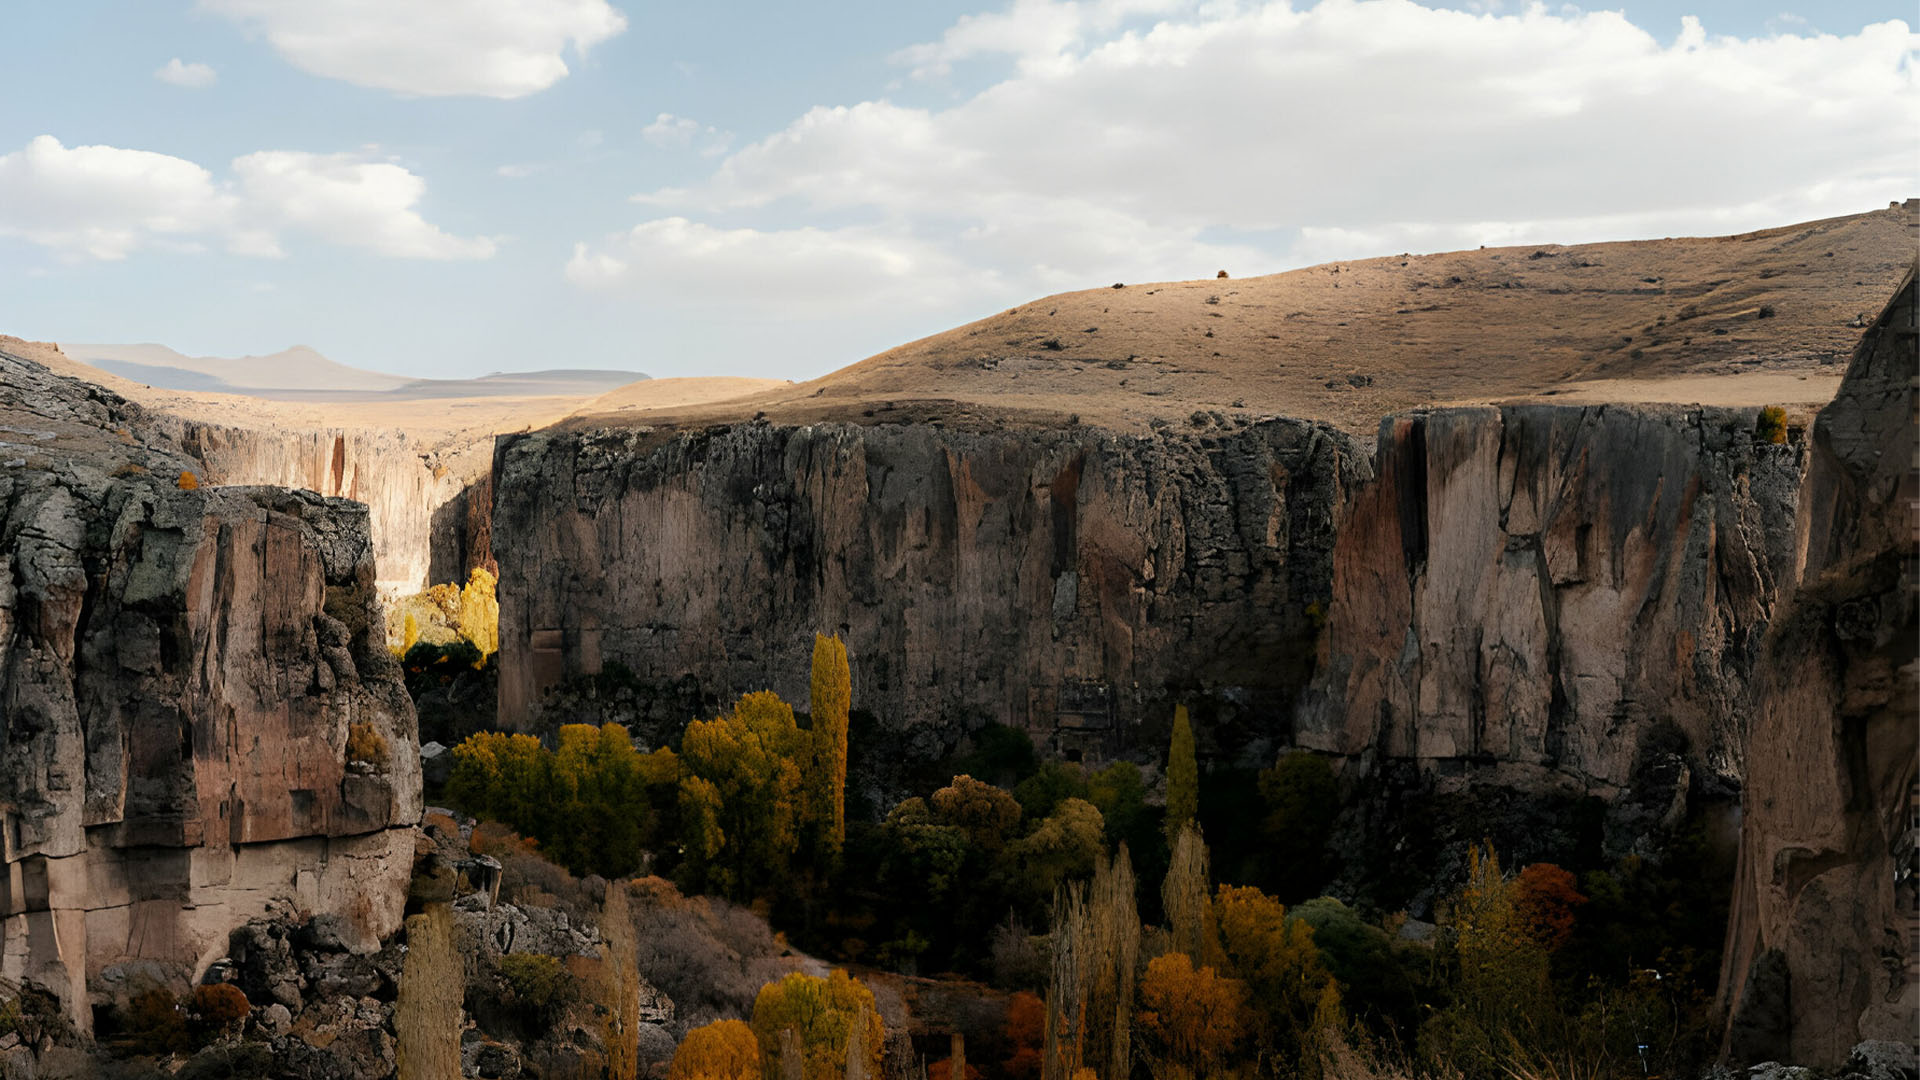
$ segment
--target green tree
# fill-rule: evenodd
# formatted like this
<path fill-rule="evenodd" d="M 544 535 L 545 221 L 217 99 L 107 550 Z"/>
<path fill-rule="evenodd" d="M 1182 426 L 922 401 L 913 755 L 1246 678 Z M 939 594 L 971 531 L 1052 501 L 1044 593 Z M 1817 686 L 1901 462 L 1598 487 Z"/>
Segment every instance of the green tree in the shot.
<path fill-rule="evenodd" d="M 1183 705 L 1177 705 L 1175 712 L 1167 766 L 1167 807 L 1164 827 L 1170 846 L 1174 844 L 1183 826 L 1197 817 L 1199 807 L 1198 788 L 1198 771 L 1193 735 L 1187 708 Z"/>
<path fill-rule="evenodd" d="M 1015 891 L 1031 899 L 1045 901 L 1064 880 L 1090 875 L 1104 847 L 1104 823 L 1097 808 L 1082 799 L 1068 798 L 1027 835 L 1008 844 L 1002 862 L 1010 874 Z"/>
<path fill-rule="evenodd" d="M 1325 852 L 1338 804 L 1337 789 L 1331 766 L 1324 757 L 1304 751 L 1284 754 L 1275 765 L 1259 774 L 1259 790 L 1267 810 L 1263 827 L 1268 875 L 1279 885 L 1283 896 L 1303 898 L 1316 894 L 1327 878 Z"/>
<path fill-rule="evenodd" d="M 816 763 L 811 783 L 814 821 L 818 837 L 816 862 L 823 868 L 832 866 L 839 858 L 845 843 L 845 789 L 847 772 L 851 690 L 848 658 L 845 646 L 838 636 L 815 635 L 810 684 L 810 711 Z"/>
<path fill-rule="evenodd" d="M 1123 760 L 1111 763 L 1087 779 L 1088 798 L 1101 812 L 1106 825 L 1109 844 L 1117 844 L 1135 839 L 1135 830 L 1146 816 L 1145 785 L 1141 770 L 1132 762 Z"/>
<path fill-rule="evenodd" d="M 1086 799 L 1089 793 L 1084 771 L 1078 764 L 1048 760 L 1014 788 L 1013 794 L 1028 818 L 1038 820 L 1051 815 L 1060 804 L 1068 799 Z"/>

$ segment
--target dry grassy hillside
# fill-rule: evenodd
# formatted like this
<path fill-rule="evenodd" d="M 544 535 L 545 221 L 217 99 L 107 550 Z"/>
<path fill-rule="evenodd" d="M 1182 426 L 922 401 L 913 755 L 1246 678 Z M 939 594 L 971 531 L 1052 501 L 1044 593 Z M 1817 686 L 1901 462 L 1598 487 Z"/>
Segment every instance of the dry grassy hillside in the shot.
<path fill-rule="evenodd" d="M 1734 236 L 1566 246 L 1515 247 L 1335 263 L 1265 277 L 1116 286 L 1054 296 L 885 352 L 816 380 L 710 406 L 656 409 L 645 422 L 725 420 L 751 410 L 776 421 L 941 419 L 962 424 L 1087 422 L 1130 428 L 1208 410 L 1320 417 L 1369 437 L 1383 414 L 1421 404 L 1561 394 L 1592 400 L 1659 400 L 1816 406 L 1831 397 L 1863 323 L 1883 306 L 1916 253 L 1916 202 L 1901 207 Z M 633 418 L 586 408 L 569 425 L 633 422 Z"/>

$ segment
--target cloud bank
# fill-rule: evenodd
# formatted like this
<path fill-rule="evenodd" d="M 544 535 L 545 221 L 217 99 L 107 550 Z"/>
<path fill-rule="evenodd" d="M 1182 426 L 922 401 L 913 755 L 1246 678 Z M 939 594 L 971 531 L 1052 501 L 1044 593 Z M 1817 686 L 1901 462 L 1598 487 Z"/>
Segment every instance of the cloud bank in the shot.
<path fill-rule="evenodd" d="M 961 62 L 1005 65 L 1001 79 L 947 108 L 915 108 L 880 100 L 807 110 L 779 132 L 730 154 L 699 184 L 635 196 L 661 218 L 577 247 L 568 275 L 583 287 L 655 289 L 676 275 L 752 280 L 770 305 L 803 306 L 819 296 L 823 318 L 861 307 L 875 281 L 918 281 L 892 292 L 908 304 L 997 303 L 1045 291 L 1130 280 L 1264 272 L 1331 258 L 1495 244 L 1728 232 L 1868 209 L 1915 192 L 1920 130 L 1920 37 L 1895 20 L 1846 36 L 1715 37 L 1689 18 L 1669 45 L 1617 13 L 1533 8 L 1508 16 L 1435 10 L 1404 0 L 1327 0 L 1314 6 L 1156 0 L 1020 1 L 1001 13 L 963 18 L 937 41 L 903 50 L 895 59 L 917 79 L 940 81 Z M 759 228 L 765 221 L 851 221 L 821 229 Z"/>
<path fill-rule="evenodd" d="M 363 155 L 264 151 L 234 159 L 231 180 L 221 181 L 195 162 L 155 152 L 106 146 L 65 146 L 51 135 L 41 135 L 19 150 L 0 156 L 0 235 L 22 238 L 70 260 L 119 260 L 145 248 L 194 252 L 214 243 L 236 254 L 271 258 L 283 254 L 280 239 L 286 233 L 399 258 L 466 259 L 490 257 L 496 249 L 492 239 L 456 237 L 425 221 L 415 208 L 425 192 L 425 182 L 401 166 Z"/>

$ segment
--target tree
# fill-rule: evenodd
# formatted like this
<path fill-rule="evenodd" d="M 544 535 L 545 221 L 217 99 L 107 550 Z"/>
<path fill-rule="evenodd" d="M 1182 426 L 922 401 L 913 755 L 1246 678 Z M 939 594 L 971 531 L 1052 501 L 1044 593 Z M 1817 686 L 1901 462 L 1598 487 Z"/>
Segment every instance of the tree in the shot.
<path fill-rule="evenodd" d="M 635 1080 L 638 1071 L 639 995 L 638 949 L 630 907 L 629 882 L 621 881 L 607 885 L 601 921 L 605 958 L 603 991 L 607 999 L 607 1080 Z"/>
<path fill-rule="evenodd" d="M 1013 794 L 1028 817 L 1036 820 L 1049 816 L 1061 803 L 1070 798 L 1085 799 L 1089 792 L 1084 772 L 1078 764 L 1047 760 L 1032 774 L 1015 787 Z"/>
<path fill-rule="evenodd" d="M 1002 789 L 963 774 L 954 777 L 950 785 L 936 791 L 930 801 L 934 819 L 941 824 L 956 827 L 964 832 L 970 844 L 989 855 L 998 853 L 1021 819 L 1021 807 L 1012 795 Z"/>
<path fill-rule="evenodd" d="M 1186 953 L 1171 952 L 1151 960 L 1140 986 L 1141 1009 L 1139 1019 L 1148 1054 L 1157 1076 L 1194 1080 L 1220 1074 L 1247 1032 L 1247 988 L 1236 980 L 1221 976 L 1210 966 L 1195 967 Z"/>
<path fill-rule="evenodd" d="M 689 1031 L 676 1050 L 668 1070 L 668 1080 L 763 1080 L 760 1046 L 751 1027 L 745 1022 L 735 1019 L 722 1019 Z"/>
<path fill-rule="evenodd" d="M 1083 1059 L 1106 1077 L 1129 1077 L 1132 1072 L 1131 1028 L 1136 968 L 1141 932 L 1136 902 L 1137 887 L 1127 846 L 1123 843 L 1112 861 L 1099 857 L 1088 893 L 1091 936 L 1086 976 L 1090 985 L 1084 999 L 1088 1002 L 1087 1047 Z"/>
<path fill-rule="evenodd" d="M 1077 798 L 1070 798 L 1059 804 L 1054 813 L 1036 826 L 1027 836 L 1006 844 L 1004 864 L 1009 870 L 1015 889 L 1031 898 L 1042 899 L 1052 894 L 1062 881 L 1090 873 L 1104 848 L 1104 824 L 1099 811 L 1092 804 Z"/>
<path fill-rule="evenodd" d="M 850 672 L 846 647 L 837 635 L 830 637 L 815 635 L 810 686 L 811 723 L 817 763 L 813 780 L 814 815 L 820 837 L 818 848 L 820 866 L 831 866 L 839 857 L 845 842 L 845 790 L 847 770 L 850 705 Z"/>
<path fill-rule="evenodd" d="M 1174 839 L 1169 869 L 1163 881 L 1161 896 L 1175 948 L 1204 961 L 1215 959 L 1218 950 L 1209 895 L 1211 888 L 1208 852 L 1197 823 L 1188 820 Z"/>
<path fill-rule="evenodd" d="M 1196 818 L 1198 813 L 1198 770 L 1193 736 L 1187 709 L 1184 705 L 1176 706 L 1167 767 L 1167 807 L 1164 828 L 1170 845 L 1175 843 L 1182 827 Z"/>
<path fill-rule="evenodd" d="M 1332 770 L 1326 758 L 1306 751 L 1284 754 L 1275 765 L 1259 774 L 1259 790 L 1268 812 L 1263 824 L 1265 856 L 1273 880 L 1282 884 L 1282 896 L 1306 898 L 1315 894 L 1326 881 L 1325 851 L 1338 805 L 1338 793 Z"/>
<path fill-rule="evenodd" d="M 457 1080 L 461 1075 L 459 1035 L 465 982 L 461 957 L 456 948 L 451 906 L 445 903 L 431 903 L 422 913 L 406 918 L 407 949 L 403 961 L 399 995 L 394 1008 L 397 1076 L 402 1080 Z"/>
<path fill-rule="evenodd" d="M 705 882 L 736 898 L 771 897 L 790 878 L 792 857 L 798 849 L 803 794 L 801 772 L 806 746 L 791 709 L 775 694 L 766 691 L 744 695 L 729 715 L 688 724 L 682 740 L 680 758 L 685 773 L 680 800 L 683 832 L 699 831 L 699 842 L 687 844 L 687 869 L 694 883 Z"/>
<path fill-rule="evenodd" d="M 1005 1030 L 1006 1041 L 1010 1049 L 1010 1056 L 1003 1064 L 1003 1071 L 1013 1080 L 1036 1080 L 1040 1073 L 1047 1032 L 1047 1007 L 1038 995 L 1022 990 L 1010 1000 Z"/>
<path fill-rule="evenodd" d="M 842 1080 L 846 1072 L 848 1039 L 853 1028 L 858 1023 L 869 1076 L 878 1075 L 886 1036 L 870 990 L 837 968 L 826 979 L 792 972 L 778 982 L 765 984 L 757 994 L 752 1015 L 752 1028 L 765 1055 L 776 1054 L 783 1030 L 795 1032 L 804 1064 L 804 1080 Z"/>
<path fill-rule="evenodd" d="M 1550 953 L 1559 950 L 1571 936 L 1575 922 L 1575 909 L 1588 901 L 1578 890 L 1574 874 L 1554 864 L 1536 863 L 1525 868 L 1513 883 L 1513 904 L 1520 927 L 1537 944 Z"/>
<path fill-rule="evenodd" d="M 1257 888 L 1221 885 L 1212 904 L 1226 972 L 1246 984 L 1252 1006 L 1262 1019 L 1257 1029 L 1268 1052 L 1295 1057 L 1304 1046 L 1306 1036 L 1313 1028 L 1328 987 L 1335 987 L 1329 1009 L 1338 1008 L 1338 990 L 1320 958 L 1310 924 L 1289 917 L 1283 905 Z"/>
<path fill-rule="evenodd" d="M 472 643 L 479 651 L 483 662 L 498 651 L 499 605 L 496 596 L 497 578 L 483 567 L 476 567 L 471 571 L 468 583 L 460 591 L 458 606 L 458 627 L 460 636 Z"/>
<path fill-rule="evenodd" d="M 1101 812 L 1106 825 L 1108 841 L 1115 845 L 1133 838 L 1135 828 L 1146 814 L 1145 785 L 1140 768 L 1132 762 L 1123 760 L 1114 762 L 1090 776 L 1087 782 L 1088 798 Z"/>

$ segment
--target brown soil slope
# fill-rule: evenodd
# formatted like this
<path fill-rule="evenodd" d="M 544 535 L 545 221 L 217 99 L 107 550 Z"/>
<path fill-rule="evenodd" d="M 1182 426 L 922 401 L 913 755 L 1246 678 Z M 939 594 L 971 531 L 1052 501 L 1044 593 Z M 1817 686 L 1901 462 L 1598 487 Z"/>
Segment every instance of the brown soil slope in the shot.
<path fill-rule="evenodd" d="M 1601 400 L 1670 400 L 1816 407 L 1831 397 L 1858 334 L 1899 282 L 1916 249 L 1916 201 L 1884 210 L 1734 236 L 1566 246 L 1514 247 L 1336 263 L 1258 278 L 1127 285 L 1053 296 L 883 353 L 816 380 L 711 406 L 654 410 L 643 422 L 696 423 L 762 413 L 774 421 L 942 419 L 959 424 L 1086 422 L 1131 429 L 1208 410 L 1322 418 L 1369 438 L 1382 415 L 1420 404 L 1566 394 Z M 588 408 L 568 419 L 569 426 L 633 423 L 640 419 Z"/>

